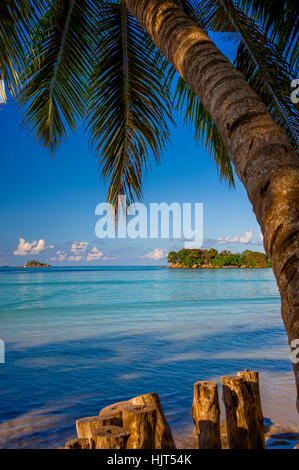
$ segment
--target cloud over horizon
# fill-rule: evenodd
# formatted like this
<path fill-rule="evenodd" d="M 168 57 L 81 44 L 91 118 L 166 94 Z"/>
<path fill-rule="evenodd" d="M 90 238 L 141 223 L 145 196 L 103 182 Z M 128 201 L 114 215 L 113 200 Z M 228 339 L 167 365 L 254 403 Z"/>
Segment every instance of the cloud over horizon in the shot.
<path fill-rule="evenodd" d="M 26 242 L 24 238 L 20 238 L 17 250 L 14 250 L 13 254 L 16 256 L 22 256 L 30 254 L 35 254 L 39 253 L 48 249 L 55 249 L 54 245 L 49 245 L 47 246 L 45 241 L 44 239 L 40 239 L 39 241 L 34 240 L 33 242 Z"/>
<path fill-rule="evenodd" d="M 158 248 L 155 248 L 154 250 L 146 254 L 147 255 L 140 256 L 141 259 L 147 259 L 154 260 L 156 261 L 166 257 L 169 251 Z"/>
<path fill-rule="evenodd" d="M 253 229 L 248 230 L 250 231 L 244 232 L 246 233 L 242 236 L 238 235 L 234 237 L 230 237 L 228 236 L 225 238 L 220 237 L 217 239 L 217 243 L 221 244 L 236 243 L 246 244 L 251 243 L 253 237 L 254 231 Z"/>
<path fill-rule="evenodd" d="M 74 255 L 78 256 L 84 254 L 86 251 L 88 246 L 88 242 L 83 241 L 79 242 L 75 241 L 72 243 L 71 252 L 75 254 Z"/>
<path fill-rule="evenodd" d="M 93 261 L 101 258 L 105 255 L 104 254 L 103 252 L 99 250 L 94 246 L 91 250 L 92 251 L 87 254 L 87 261 Z"/>
<path fill-rule="evenodd" d="M 58 250 L 56 253 L 57 256 L 50 258 L 50 261 L 62 261 L 66 259 L 67 258 L 67 254 L 63 251 L 62 250 Z"/>

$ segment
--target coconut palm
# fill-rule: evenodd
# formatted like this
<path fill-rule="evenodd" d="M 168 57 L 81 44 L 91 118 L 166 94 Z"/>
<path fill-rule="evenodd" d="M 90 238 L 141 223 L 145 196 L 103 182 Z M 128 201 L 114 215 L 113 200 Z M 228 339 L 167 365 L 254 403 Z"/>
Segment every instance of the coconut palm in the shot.
<path fill-rule="evenodd" d="M 254 0 L 63 0 L 15 1 L 2 0 L 3 19 L 0 26 L 0 65 L 3 76 L 10 88 L 21 85 L 18 101 L 25 106 L 25 125 L 38 136 L 45 147 L 54 152 L 70 130 L 74 130 L 79 119 L 85 119 L 104 179 L 109 181 L 108 200 L 115 203 L 119 194 L 125 193 L 131 200 L 142 196 L 142 176 L 152 157 L 157 161 L 169 137 L 169 124 L 173 118 L 173 108 L 183 113 L 186 120 L 194 125 L 195 136 L 203 139 L 216 160 L 221 176 L 233 184 L 233 168 L 246 189 L 264 237 L 264 247 L 271 261 L 282 299 L 282 316 L 290 343 L 299 338 L 298 208 L 299 194 L 298 127 L 298 110 L 290 103 L 290 82 L 298 71 L 298 6 L 294 0 L 270 0 L 266 2 Z M 209 31 L 220 32 L 239 44 L 235 68 L 218 49 L 208 35 Z M 298 392 L 299 388 L 299 364 L 293 364 Z M 175 87 L 174 100 L 171 95 Z"/>

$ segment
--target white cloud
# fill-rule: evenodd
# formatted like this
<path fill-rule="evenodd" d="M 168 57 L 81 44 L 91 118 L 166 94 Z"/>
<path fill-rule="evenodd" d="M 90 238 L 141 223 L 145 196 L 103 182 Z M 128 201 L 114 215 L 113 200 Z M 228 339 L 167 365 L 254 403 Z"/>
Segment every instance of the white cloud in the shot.
<path fill-rule="evenodd" d="M 264 238 L 264 237 L 262 233 L 260 233 L 259 237 L 263 242 Z"/>
<path fill-rule="evenodd" d="M 16 248 L 18 249 L 13 252 L 15 256 L 21 256 L 29 254 L 36 254 L 47 249 L 52 249 L 55 247 L 52 245 L 47 246 L 45 240 L 43 239 L 38 240 L 40 241 L 27 242 L 22 238 L 20 238 L 18 247 Z"/>
<path fill-rule="evenodd" d="M 87 261 L 93 261 L 99 259 L 103 257 L 104 253 L 99 250 L 95 247 L 94 247 L 90 250 L 92 251 L 88 253 L 87 257 Z M 107 258 L 102 258 L 105 259 Z"/>
<path fill-rule="evenodd" d="M 66 259 L 67 258 L 67 254 L 61 250 L 60 250 L 56 252 L 56 255 L 58 256 L 50 258 L 50 261 L 62 261 Z"/>
<path fill-rule="evenodd" d="M 245 235 L 240 237 L 240 243 L 244 243 L 245 244 L 250 243 L 253 237 L 254 231 L 253 229 L 249 230 L 251 231 L 245 232 Z"/>
<path fill-rule="evenodd" d="M 68 259 L 70 261 L 78 261 L 82 260 L 83 256 L 81 255 L 71 255 L 73 256 L 69 256 Z"/>
<path fill-rule="evenodd" d="M 238 235 L 234 237 L 218 238 L 217 243 L 222 244 L 234 243 L 238 243 L 247 244 L 251 242 L 253 237 L 254 231 L 253 229 L 252 229 L 248 231 L 242 236 L 240 236 Z"/>
<path fill-rule="evenodd" d="M 148 259 L 155 260 L 159 260 L 166 257 L 168 253 L 167 250 L 157 248 L 143 256 L 140 256 L 141 259 Z"/>
<path fill-rule="evenodd" d="M 79 256 L 85 253 L 87 249 L 88 245 L 88 242 L 81 241 L 81 242 L 74 241 L 72 244 L 71 251 L 74 255 Z"/>

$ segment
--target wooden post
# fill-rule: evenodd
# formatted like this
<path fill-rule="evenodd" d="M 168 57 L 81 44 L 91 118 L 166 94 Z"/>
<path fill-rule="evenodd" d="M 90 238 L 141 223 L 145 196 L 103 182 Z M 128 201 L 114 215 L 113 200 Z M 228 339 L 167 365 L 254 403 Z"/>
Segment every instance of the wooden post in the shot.
<path fill-rule="evenodd" d="M 78 438 L 91 438 L 95 433 L 98 429 L 104 426 L 112 426 L 110 425 L 119 426 L 123 425 L 120 418 L 112 414 L 110 415 L 106 415 L 89 417 L 80 419 L 76 421 L 76 426 Z"/>
<path fill-rule="evenodd" d="M 129 406 L 124 406 L 122 413 L 123 427 L 131 433 L 127 443 L 126 449 L 155 449 L 155 436 L 157 416 L 157 410 L 153 407 L 138 405 L 131 405 Z"/>
<path fill-rule="evenodd" d="M 78 439 L 74 439 L 67 442 L 65 446 L 65 449 L 92 449 L 93 447 L 93 442 L 89 439 L 85 439 L 82 438 Z"/>
<path fill-rule="evenodd" d="M 92 439 L 95 449 L 125 449 L 130 433 L 126 430 L 118 426 L 103 426 L 97 430 Z"/>
<path fill-rule="evenodd" d="M 242 378 L 244 382 L 247 389 L 247 393 L 246 397 L 247 401 L 247 420 L 249 436 L 249 449 L 265 449 L 264 417 L 263 416 L 261 400 L 260 393 L 259 380 L 259 376 L 258 372 L 254 371 L 245 371 L 243 372 L 238 372 L 237 375 Z"/>
<path fill-rule="evenodd" d="M 129 401 L 122 401 L 107 406 L 100 411 L 99 416 L 108 415 L 109 415 L 120 418 L 121 421 L 122 419 L 122 411 L 125 406 L 126 406 L 131 402 Z"/>
<path fill-rule="evenodd" d="M 154 393 L 151 393 L 135 397 L 130 400 L 116 403 L 103 408 L 100 412 L 100 416 L 108 414 L 121 418 L 121 425 L 126 428 L 123 418 L 124 410 L 132 410 L 132 405 L 136 409 L 141 406 L 151 409 L 151 408 L 155 408 L 156 412 L 156 417 L 155 436 L 153 449 L 175 449 L 176 447 L 170 428 L 163 411 L 158 394 Z"/>
<path fill-rule="evenodd" d="M 217 382 L 200 381 L 194 384 L 194 395 L 191 413 L 197 430 L 199 449 L 221 449 L 220 424 L 220 412 Z"/>
<path fill-rule="evenodd" d="M 249 449 L 249 436 L 247 418 L 246 387 L 242 377 L 228 376 L 222 377 L 223 397 L 226 413 L 228 444 L 230 449 Z"/>
<path fill-rule="evenodd" d="M 161 403 L 159 397 L 157 393 L 149 393 L 147 394 L 141 395 L 133 398 L 129 401 L 134 405 L 143 405 L 147 407 L 153 407 L 156 409 L 157 415 L 155 434 L 155 445 L 154 449 L 176 449 L 176 447 L 174 439 L 168 423 L 164 414 Z"/>

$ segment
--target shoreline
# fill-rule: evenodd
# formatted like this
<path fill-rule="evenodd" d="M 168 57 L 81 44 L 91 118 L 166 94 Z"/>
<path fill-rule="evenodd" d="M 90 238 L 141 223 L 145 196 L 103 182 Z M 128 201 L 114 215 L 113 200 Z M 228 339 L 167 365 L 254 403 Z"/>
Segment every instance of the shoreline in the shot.
<path fill-rule="evenodd" d="M 209 269 L 259 269 L 269 269 L 272 267 L 257 266 L 253 266 L 255 267 L 245 265 L 239 266 L 223 266 L 203 265 L 195 265 L 191 267 L 182 265 L 183 264 L 172 264 L 168 266 L 162 266 L 163 269 L 204 269 L 202 270 Z"/>
<path fill-rule="evenodd" d="M 44 407 L 33 409 L 17 417 L 0 423 L 0 446 L 5 449 L 63 449 L 65 442 L 75 437 L 75 431 L 73 417 L 63 414 L 64 407 L 57 403 L 51 403 Z M 260 387 L 265 426 L 266 449 L 294 449 L 299 442 L 299 425 L 295 408 L 295 390 L 292 373 L 276 374 L 263 371 L 260 374 Z M 174 409 L 165 414 L 169 422 L 178 449 L 197 449 L 197 437 L 192 419 L 189 415 L 191 409 L 187 408 L 184 411 L 185 419 L 175 425 L 171 423 L 171 416 L 179 410 Z M 220 399 L 221 417 L 221 438 L 223 449 L 227 449 L 227 439 L 224 421 L 225 413 L 222 402 Z M 167 401 L 164 397 L 161 405 L 165 405 Z M 94 411 L 99 412 L 97 407 Z M 66 432 L 65 427 L 69 428 Z"/>
<path fill-rule="evenodd" d="M 260 389 L 265 428 L 266 449 L 294 449 L 299 443 L 299 426 L 298 417 L 295 405 L 296 398 L 295 385 L 292 372 L 288 372 L 281 374 L 260 371 Z M 173 432 L 178 449 L 197 449 L 197 438 L 192 420 L 190 420 L 190 424 L 186 424 L 182 427 L 179 426 L 173 429 Z M 221 438 L 223 449 L 227 448 L 227 437 L 224 422 L 225 411 L 221 400 L 220 399 L 221 417 Z"/>

